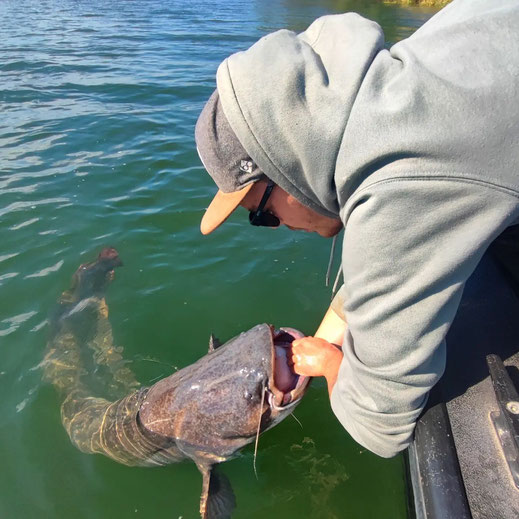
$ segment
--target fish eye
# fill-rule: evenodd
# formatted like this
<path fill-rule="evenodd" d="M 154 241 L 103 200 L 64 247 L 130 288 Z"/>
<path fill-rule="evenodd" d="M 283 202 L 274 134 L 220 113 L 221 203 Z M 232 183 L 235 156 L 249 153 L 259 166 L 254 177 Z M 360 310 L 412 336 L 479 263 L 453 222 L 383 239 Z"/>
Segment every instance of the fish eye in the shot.
<path fill-rule="evenodd" d="M 262 393 L 264 386 L 261 386 L 257 387 L 244 389 L 243 396 L 246 401 L 253 403 L 260 402 L 262 398 Z"/>

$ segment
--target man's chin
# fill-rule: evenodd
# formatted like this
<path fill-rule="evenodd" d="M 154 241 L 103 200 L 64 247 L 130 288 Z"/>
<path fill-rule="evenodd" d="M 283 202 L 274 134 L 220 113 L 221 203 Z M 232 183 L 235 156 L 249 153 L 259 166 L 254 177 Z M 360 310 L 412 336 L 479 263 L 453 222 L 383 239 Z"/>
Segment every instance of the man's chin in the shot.
<path fill-rule="evenodd" d="M 309 229 L 301 227 L 296 227 L 284 224 L 287 228 L 293 231 L 314 232 L 325 238 L 330 238 L 338 234 L 343 228 L 342 224 L 332 228 L 326 229 Z"/>
<path fill-rule="evenodd" d="M 326 238 L 330 238 L 335 236 L 342 230 L 343 226 L 342 225 L 337 228 L 322 230 L 316 231 L 319 235 Z"/>

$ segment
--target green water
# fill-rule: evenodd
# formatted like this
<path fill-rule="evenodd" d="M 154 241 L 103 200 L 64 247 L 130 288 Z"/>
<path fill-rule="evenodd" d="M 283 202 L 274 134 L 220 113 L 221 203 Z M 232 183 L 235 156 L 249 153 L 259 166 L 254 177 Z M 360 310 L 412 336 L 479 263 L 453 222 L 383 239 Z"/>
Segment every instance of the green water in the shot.
<path fill-rule="evenodd" d="M 144 385 L 194 361 L 206 352 L 210 331 L 224 340 L 260 322 L 291 326 L 313 333 L 330 299 L 324 280 L 330 242 L 320 237 L 283 230 L 251 229 L 245 213 L 237 212 L 221 230 L 204 239 L 198 232 L 199 221 L 215 188 L 199 164 L 193 139 L 195 119 L 212 90 L 217 63 L 233 52 L 247 47 L 264 34 L 281 27 L 301 30 L 321 14 L 354 10 L 380 22 L 390 43 L 407 36 L 433 14 L 433 10 L 387 6 L 371 1 L 238 0 L 189 2 L 158 0 L 141 1 L 3 0 L 0 4 L 0 230 L 0 460 L 0 519 L 40 518 L 196 518 L 202 478 L 193 464 L 185 463 L 158 469 L 126 468 L 100 456 L 82 454 L 71 445 L 60 423 L 59 401 L 52 387 L 42 384 L 40 364 L 47 336 L 46 316 L 79 263 L 93 258 L 103 245 L 116 246 L 124 262 L 107 297 L 116 341 Z M 223 467 L 233 484 L 238 503 L 235 518 L 284 517 L 401 519 L 407 517 L 403 457 L 383 461 L 358 446 L 344 431 L 331 413 L 324 383 L 317 379 L 295 413 L 302 427 L 292 417 L 261 437 L 257 462 L 258 480 L 253 473 L 251 446 Z"/>

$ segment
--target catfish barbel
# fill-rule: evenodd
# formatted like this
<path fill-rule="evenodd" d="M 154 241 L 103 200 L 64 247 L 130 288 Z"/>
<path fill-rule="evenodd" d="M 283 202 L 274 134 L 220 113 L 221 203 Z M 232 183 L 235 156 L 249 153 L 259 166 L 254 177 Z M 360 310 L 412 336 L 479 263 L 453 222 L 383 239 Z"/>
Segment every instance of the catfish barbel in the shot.
<path fill-rule="evenodd" d="M 236 503 L 229 481 L 223 474 L 215 472 L 213 466 L 232 458 L 239 449 L 252 442 L 258 434 L 272 427 L 288 416 L 304 395 L 310 378 L 296 375 L 287 364 L 286 350 L 294 339 L 302 337 L 301 333 L 289 327 L 276 330 L 268 324 L 260 324 L 221 345 L 211 338 L 208 354 L 192 364 L 148 387 L 141 387 L 121 355 L 121 349 L 114 346 L 104 294 L 114 275 L 114 268 L 123 265 L 115 248 L 105 248 L 95 262 L 81 265 L 74 274 L 71 288 L 63 293 L 51 320 L 51 332 L 43 365 L 44 378 L 55 386 L 63 398 L 61 413 L 62 422 L 73 444 L 84 453 L 100 453 L 120 463 L 131 466 L 159 466 L 190 459 L 195 462 L 203 477 L 200 512 L 204 519 L 221 519 L 229 517 Z M 107 392 L 129 393 L 121 399 L 98 397 L 85 380 L 88 373 L 85 353 L 92 353 L 94 369 L 109 372 Z"/>

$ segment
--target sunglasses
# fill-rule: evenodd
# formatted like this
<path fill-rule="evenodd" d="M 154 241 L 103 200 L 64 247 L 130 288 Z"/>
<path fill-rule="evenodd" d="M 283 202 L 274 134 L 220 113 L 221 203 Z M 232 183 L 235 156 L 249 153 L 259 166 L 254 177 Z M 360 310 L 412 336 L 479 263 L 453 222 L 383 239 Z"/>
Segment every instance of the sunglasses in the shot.
<path fill-rule="evenodd" d="M 275 185 L 273 181 L 269 181 L 266 188 L 262 198 L 256 210 L 249 212 L 249 220 L 250 224 L 255 226 L 278 227 L 280 224 L 280 219 L 271 212 L 264 209 L 267 201 L 270 196 Z"/>

